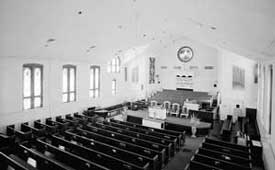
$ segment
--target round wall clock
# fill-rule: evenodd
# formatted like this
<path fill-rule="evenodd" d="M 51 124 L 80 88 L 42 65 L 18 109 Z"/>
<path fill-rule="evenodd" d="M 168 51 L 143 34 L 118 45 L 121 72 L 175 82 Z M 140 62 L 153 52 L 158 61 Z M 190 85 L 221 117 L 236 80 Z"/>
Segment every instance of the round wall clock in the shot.
<path fill-rule="evenodd" d="M 193 57 L 193 51 L 190 47 L 186 46 L 181 47 L 178 51 L 177 54 L 178 59 L 182 62 L 189 62 Z"/>

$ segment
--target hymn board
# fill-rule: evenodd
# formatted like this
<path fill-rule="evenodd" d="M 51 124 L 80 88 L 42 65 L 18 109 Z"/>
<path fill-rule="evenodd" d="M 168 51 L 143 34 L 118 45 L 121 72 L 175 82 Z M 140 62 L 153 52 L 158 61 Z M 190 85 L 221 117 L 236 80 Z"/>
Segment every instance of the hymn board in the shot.
<path fill-rule="evenodd" d="M 193 90 L 193 83 L 194 73 L 192 71 L 184 69 L 184 71 L 180 73 L 176 74 L 176 88 L 178 89 Z M 191 48 L 187 46 L 183 46 L 178 50 L 177 55 L 178 58 L 181 62 L 186 63 L 190 61 L 193 57 L 194 54 L 192 48 Z"/>

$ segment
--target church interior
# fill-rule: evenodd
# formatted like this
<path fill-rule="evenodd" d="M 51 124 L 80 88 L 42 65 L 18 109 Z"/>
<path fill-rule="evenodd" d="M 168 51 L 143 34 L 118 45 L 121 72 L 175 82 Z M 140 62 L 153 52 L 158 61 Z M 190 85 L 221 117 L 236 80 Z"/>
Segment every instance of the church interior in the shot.
<path fill-rule="evenodd" d="M 214 0 L 210 1 L 200 0 L 118 0 L 114 1 L 102 0 L 57 0 L 40 1 L 0 0 L 0 148 L 0 169 L 7 170 L 185 170 L 273 170 L 275 166 L 275 33 L 275 1 L 240 0 L 236 1 Z"/>

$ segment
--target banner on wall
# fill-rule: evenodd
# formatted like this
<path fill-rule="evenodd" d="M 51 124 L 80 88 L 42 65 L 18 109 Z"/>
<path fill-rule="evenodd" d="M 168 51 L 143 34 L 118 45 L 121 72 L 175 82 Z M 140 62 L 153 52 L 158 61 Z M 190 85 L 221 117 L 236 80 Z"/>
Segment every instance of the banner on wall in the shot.
<path fill-rule="evenodd" d="M 149 84 L 154 84 L 155 82 L 155 58 L 151 57 L 149 59 Z"/>
<path fill-rule="evenodd" d="M 192 73 L 185 73 L 181 74 L 177 74 L 176 77 L 176 88 L 179 89 L 188 89 L 193 90 L 193 77 L 194 77 Z"/>

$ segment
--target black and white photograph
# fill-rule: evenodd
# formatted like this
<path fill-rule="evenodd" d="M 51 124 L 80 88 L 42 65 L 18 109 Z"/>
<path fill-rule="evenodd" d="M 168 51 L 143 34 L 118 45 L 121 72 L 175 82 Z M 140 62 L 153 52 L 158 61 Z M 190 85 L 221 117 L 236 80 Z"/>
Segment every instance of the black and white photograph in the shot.
<path fill-rule="evenodd" d="M 275 162 L 275 0 L 0 0 L 0 170 L 274 170 Z"/>

